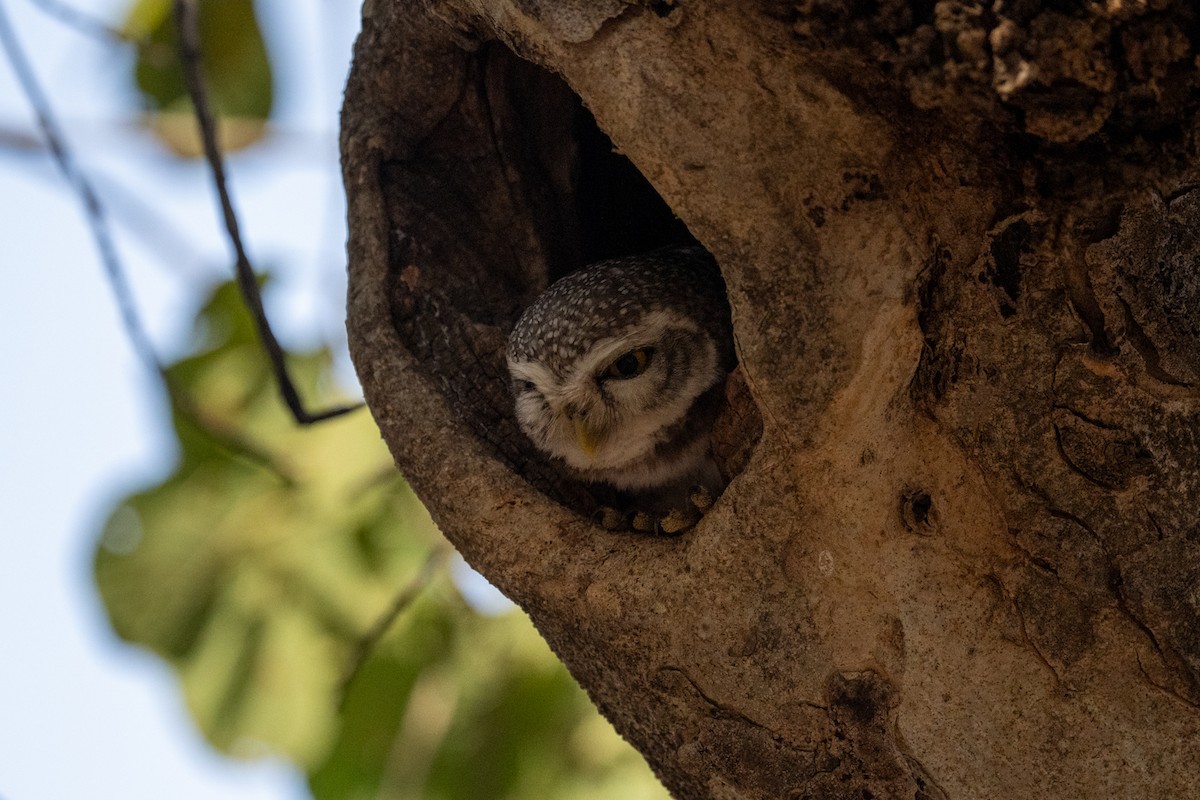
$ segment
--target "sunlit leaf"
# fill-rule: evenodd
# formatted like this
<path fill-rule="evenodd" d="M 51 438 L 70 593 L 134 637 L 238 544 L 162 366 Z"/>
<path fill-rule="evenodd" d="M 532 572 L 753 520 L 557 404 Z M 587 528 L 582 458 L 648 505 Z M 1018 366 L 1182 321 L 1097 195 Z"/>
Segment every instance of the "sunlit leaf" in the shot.
<path fill-rule="evenodd" d="M 199 0 L 198 25 L 202 65 L 211 110 L 218 121 L 218 137 L 223 150 L 237 150 L 261 139 L 273 104 L 273 74 L 252 0 Z M 184 80 L 178 48 L 178 38 L 171 0 L 136 0 L 125 15 L 124 32 L 134 41 L 142 42 L 134 70 L 134 77 L 153 129 L 169 148 L 186 157 L 203 153 Z"/>
<path fill-rule="evenodd" d="M 335 731 L 337 686 L 349 647 L 422 562 L 437 533 L 393 468 L 369 416 L 364 412 L 307 429 L 294 426 L 266 376 L 266 363 L 235 291 L 225 285 L 204 313 L 207 350 L 170 368 L 173 378 L 209 419 L 254 440 L 273 468 L 221 445 L 178 409 L 175 424 L 181 448 L 178 469 L 162 484 L 127 498 L 111 515 L 96 557 L 97 580 L 115 628 L 122 636 L 156 650 L 179 670 L 190 707 L 211 741 L 229 752 L 277 751 L 305 765 L 322 756 Z M 291 358 L 290 366 L 310 397 L 327 359 L 317 354 Z"/>
<path fill-rule="evenodd" d="M 424 598 L 365 664 L 346 696 L 341 734 L 327 761 L 311 774 L 310 783 L 317 800 L 453 800 L 551 798 L 558 800 L 665 800 L 667 794 L 651 775 L 644 762 L 597 713 L 562 665 L 553 658 L 524 615 L 516 611 L 494 618 L 479 616 L 449 592 L 435 592 Z"/>
<path fill-rule="evenodd" d="M 394 468 L 366 411 L 304 429 L 296 426 L 279 400 L 252 323 L 233 284 L 219 286 L 197 320 L 194 354 L 170 367 L 172 379 L 192 401 L 173 410 L 179 460 L 171 476 L 117 503 L 99 537 L 94 567 L 100 592 L 116 632 L 167 659 L 178 674 L 189 710 L 209 740 L 224 752 L 243 757 L 282 753 L 306 772 L 317 800 L 527 800 L 661 800 L 666 797 L 642 761 L 603 721 L 521 612 L 486 617 L 474 611 L 443 568 L 360 660 L 360 643 L 419 574 L 441 536 Z M 329 365 L 326 353 L 291 354 L 288 363 L 303 395 L 318 403 L 335 400 L 319 390 Z"/>

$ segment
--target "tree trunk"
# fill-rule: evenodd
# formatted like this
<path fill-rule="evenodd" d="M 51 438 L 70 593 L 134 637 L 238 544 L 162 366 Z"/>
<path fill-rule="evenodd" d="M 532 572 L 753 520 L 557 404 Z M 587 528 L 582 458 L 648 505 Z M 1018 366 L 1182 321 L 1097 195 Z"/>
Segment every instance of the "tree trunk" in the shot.
<path fill-rule="evenodd" d="M 1198 19 L 1188 0 L 1081 2 L 682 0 L 632 4 L 618 0 L 367 0 L 343 118 L 344 173 L 350 202 L 349 335 L 368 403 L 401 469 L 462 555 L 523 608 L 605 714 L 679 798 L 1148 798 L 1200 794 L 1200 192 L 1190 187 L 1197 165 Z M 676 216 L 717 258 L 729 287 L 744 394 L 729 448 L 752 448 L 747 464 L 700 524 L 677 539 L 604 532 L 581 514 L 589 500 L 530 449 L 513 422 L 502 351 L 517 313 L 552 279 L 592 259 L 649 248 L 682 235 Z"/>

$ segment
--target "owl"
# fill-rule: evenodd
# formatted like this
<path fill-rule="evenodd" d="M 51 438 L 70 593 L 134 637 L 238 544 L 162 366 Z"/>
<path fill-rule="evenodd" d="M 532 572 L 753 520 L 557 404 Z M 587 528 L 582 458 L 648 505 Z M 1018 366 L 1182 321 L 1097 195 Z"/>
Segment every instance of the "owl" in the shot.
<path fill-rule="evenodd" d="M 690 526 L 724 486 L 710 451 L 709 434 L 724 397 L 724 380 L 735 364 L 729 307 L 718 265 L 703 248 L 690 246 L 665 248 L 645 254 L 594 263 L 555 282 L 523 312 L 508 340 L 507 357 L 518 425 L 541 451 L 565 464 L 577 478 L 617 489 L 628 501 L 626 520 L 634 527 L 672 533 Z M 606 509 L 605 525 L 613 528 L 612 509 Z"/>

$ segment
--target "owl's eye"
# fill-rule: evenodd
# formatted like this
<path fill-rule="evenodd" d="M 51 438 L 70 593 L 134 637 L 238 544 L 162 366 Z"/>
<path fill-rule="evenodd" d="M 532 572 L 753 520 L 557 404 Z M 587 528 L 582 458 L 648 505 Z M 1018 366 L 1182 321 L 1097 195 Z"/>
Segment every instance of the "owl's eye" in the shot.
<path fill-rule="evenodd" d="M 654 351 L 653 348 L 640 348 L 624 354 L 611 363 L 601 374 L 601 378 L 630 379 L 643 373 L 649 364 Z"/>

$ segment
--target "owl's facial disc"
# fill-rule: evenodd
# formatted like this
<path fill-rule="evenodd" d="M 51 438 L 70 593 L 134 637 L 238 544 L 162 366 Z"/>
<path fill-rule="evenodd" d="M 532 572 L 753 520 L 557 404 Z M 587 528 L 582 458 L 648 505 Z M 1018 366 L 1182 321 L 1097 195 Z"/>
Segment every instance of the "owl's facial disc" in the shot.
<path fill-rule="evenodd" d="M 585 455 L 594 460 L 598 448 L 604 442 L 613 426 L 613 415 L 598 414 L 593 410 L 567 408 L 567 413 L 573 422 L 576 442 Z M 615 359 L 595 377 L 595 381 L 601 385 L 600 391 L 603 399 L 605 384 L 616 381 L 630 381 L 641 377 L 650 365 L 655 348 L 646 346 L 627 351 Z"/>
<path fill-rule="evenodd" d="M 691 320 L 670 311 L 655 311 L 617 335 L 599 339 L 561 373 L 538 361 L 510 362 L 518 422 L 538 447 L 581 470 L 618 470 L 652 452 L 656 446 L 664 442 L 671 426 L 684 418 L 694 400 L 721 377 L 717 353 L 710 339 L 702 335 Z"/>
<path fill-rule="evenodd" d="M 576 442 L 583 453 L 590 458 L 594 458 L 597 448 L 604 439 L 605 431 L 596 429 L 588 425 L 584 418 L 574 418 L 573 424 Z"/>

